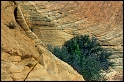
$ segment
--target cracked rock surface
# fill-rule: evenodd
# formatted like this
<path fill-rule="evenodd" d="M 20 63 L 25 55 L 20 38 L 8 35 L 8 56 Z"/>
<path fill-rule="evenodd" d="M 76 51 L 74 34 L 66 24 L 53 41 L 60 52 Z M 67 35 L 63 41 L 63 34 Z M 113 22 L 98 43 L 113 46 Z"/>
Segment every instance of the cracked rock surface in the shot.
<path fill-rule="evenodd" d="M 28 28 L 30 27 L 27 23 L 20 7 L 21 6 L 17 6 L 21 3 L 27 3 L 25 2 L 18 2 L 6 1 L 2 1 L 1 8 L 1 21 L 1 33 L 1 57 L 1 80 L 4 81 L 63 81 L 61 80 L 70 81 L 74 81 L 72 80 L 79 81 L 84 81 L 83 76 L 81 75 L 76 71 L 69 65 L 56 57 L 50 52 L 41 45 L 42 44 L 40 39 Z"/>
<path fill-rule="evenodd" d="M 123 79 L 123 36 L 123 2 L 121 1 L 45 1 L 41 2 L 37 1 L 34 1 L 35 4 L 37 8 L 42 14 L 43 15 L 47 17 L 51 20 L 56 24 L 56 29 L 54 26 L 54 30 L 52 27 L 51 29 L 47 27 L 45 29 L 42 27 L 41 26 L 40 30 L 34 30 L 34 31 L 39 38 L 43 40 L 42 41 L 48 44 L 52 44 L 54 46 L 60 46 L 64 44 L 64 42 L 77 35 L 82 34 L 82 35 L 87 34 L 91 36 L 95 36 L 99 41 L 104 48 L 107 48 L 107 50 L 112 52 L 114 54 L 110 57 L 109 61 L 114 62 L 114 65 L 111 69 L 110 67 L 110 72 L 106 74 L 107 80 L 109 81 L 114 80 L 118 81 Z M 45 39 L 45 37 L 47 37 L 50 39 Z M 37 34 L 40 32 L 41 32 L 41 34 Z"/>
<path fill-rule="evenodd" d="M 61 46 L 68 40 L 79 34 L 89 34 L 90 36 L 94 36 L 98 38 L 103 47 L 107 48 L 108 50 L 113 52 L 113 54 L 110 58 L 110 61 L 115 62 L 114 68 L 110 68 L 110 72 L 106 74 L 107 81 L 114 80 L 119 81 L 123 79 L 122 74 L 123 76 L 123 19 L 123 9 L 122 11 L 123 1 L 93 1 L 89 2 L 85 1 L 41 1 L 43 2 L 37 1 L 31 1 L 33 2 L 27 1 L 2 1 L 1 4 L 1 40 L 1 80 L 4 81 L 60 81 L 84 81 L 83 76 L 79 74 L 69 65 L 56 57 L 44 47 L 47 44 L 51 44 L 54 46 Z"/>

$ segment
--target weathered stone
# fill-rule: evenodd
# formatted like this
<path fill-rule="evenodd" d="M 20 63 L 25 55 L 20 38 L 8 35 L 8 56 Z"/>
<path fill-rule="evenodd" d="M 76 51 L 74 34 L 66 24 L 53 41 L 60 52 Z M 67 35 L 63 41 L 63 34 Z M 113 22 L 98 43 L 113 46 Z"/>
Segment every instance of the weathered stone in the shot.
<path fill-rule="evenodd" d="M 42 46 L 41 47 L 41 42 L 45 43 L 46 44 L 51 44 L 54 46 L 61 46 L 68 40 L 79 34 L 88 34 L 91 36 L 96 36 L 103 46 L 110 45 L 110 49 L 111 48 L 113 44 L 115 49 L 116 47 L 120 51 L 115 54 L 123 54 L 122 51 L 123 42 L 122 19 L 122 4 L 124 4 L 120 1 L 114 2 L 111 1 L 107 2 L 104 1 L 100 2 L 88 2 L 74 1 L 68 2 L 70 1 L 64 2 L 65 1 L 55 2 L 51 2 L 45 1 L 41 2 L 19 1 L 9 2 L 2 1 L 1 8 L 2 14 L 1 12 L 2 21 L 1 26 L 2 36 L 2 67 L 2 76 L 1 80 L 5 80 L 24 81 L 22 80 L 29 81 L 63 81 L 61 80 L 70 81 L 84 81 L 83 76 L 78 73 L 69 65 L 56 57 L 50 52 Z M 5 24 L 9 23 L 13 22 L 13 20 L 16 26 L 16 29 L 9 29 Z M 119 71 L 123 69 L 122 66 L 115 66 L 115 68 L 110 68 L 115 70 L 119 69 Z M 122 59 L 121 60 L 117 60 L 119 64 L 123 65 L 122 63 Z M 118 55 L 118 58 L 122 58 L 122 56 L 123 55 Z M 14 62 L 7 61 L 9 56 L 9 60 L 10 60 Z M 32 67 L 29 66 L 29 63 L 32 64 Z M 109 80 L 113 80 L 113 78 L 108 78 Z M 112 72 L 107 76 L 110 77 Z M 16 61 L 20 61 L 19 63 L 15 63 Z M 120 47 L 117 46 L 122 46 L 120 50 Z M 117 72 L 112 75 L 114 76 Z"/>
<path fill-rule="evenodd" d="M 23 69 L 24 71 L 24 67 L 20 65 L 21 66 L 16 66 L 15 64 L 11 64 L 11 66 L 9 68 L 10 72 L 13 73 L 17 73 L 22 72 Z"/>
<path fill-rule="evenodd" d="M 9 59 L 10 54 L 3 52 L 2 52 L 1 56 L 1 60 L 8 61 L 8 57 Z"/>
<path fill-rule="evenodd" d="M 48 64 L 46 69 L 49 74 L 54 74 L 58 73 L 58 69 L 56 64 L 53 59 L 53 61 L 50 60 L 49 64 Z"/>
<path fill-rule="evenodd" d="M 67 71 L 63 71 L 58 74 L 61 78 L 63 81 L 67 81 L 72 80 L 75 76 L 76 75 L 72 75 Z"/>
<path fill-rule="evenodd" d="M 10 58 L 9 56 L 9 61 L 16 62 L 20 62 L 21 61 L 21 57 L 19 56 L 11 56 Z"/>
<path fill-rule="evenodd" d="M 47 76 L 48 74 L 46 70 L 47 69 L 35 69 L 37 70 L 32 70 L 28 76 L 29 78 L 35 76 L 39 76 L 37 77 L 42 76 Z"/>
<path fill-rule="evenodd" d="M 9 68 L 11 63 L 10 62 L 2 61 L 1 62 L 1 66 L 4 70 L 4 68 L 7 69 Z"/>
<path fill-rule="evenodd" d="M 60 63 L 60 60 L 56 60 L 56 65 L 57 63 L 58 69 L 59 71 L 57 72 L 61 72 L 62 70 L 66 70 L 71 73 L 74 74 L 76 74 L 75 71 L 72 70 L 74 70 L 71 66 L 66 63 L 62 61 Z"/>
<path fill-rule="evenodd" d="M 34 77 L 27 78 L 25 81 L 44 81 L 38 77 L 32 76 Z"/>
<path fill-rule="evenodd" d="M 9 74 L 12 76 L 10 77 L 14 77 L 12 78 L 16 81 L 22 81 L 26 76 L 22 73 L 24 72 L 19 72 L 21 73 L 15 73 Z"/>
<path fill-rule="evenodd" d="M 1 81 L 13 81 L 13 79 L 8 75 L 1 75 Z"/>

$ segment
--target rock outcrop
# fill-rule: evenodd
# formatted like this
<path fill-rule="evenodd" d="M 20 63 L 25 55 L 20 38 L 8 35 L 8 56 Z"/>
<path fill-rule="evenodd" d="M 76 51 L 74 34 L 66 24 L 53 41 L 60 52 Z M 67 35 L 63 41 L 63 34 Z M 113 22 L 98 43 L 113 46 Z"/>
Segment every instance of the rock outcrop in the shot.
<path fill-rule="evenodd" d="M 76 72 L 73 68 L 64 62 L 60 60 L 56 57 L 50 52 L 46 49 L 45 50 L 45 45 L 50 44 L 54 46 L 61 46 L 68 40 L 79 34 L 87 34 L 91 36 L 91 37 L 94 36 L 98 39 L 102 46 L 113 52 L 113 54 L 110 58 L 109 60 L 113 62 L 115 62 L 114 67 L 110 68 L 110 72 L 105 74 L 107 75 L 106 76 L 107 80 L 121 80 L 123 79 L 122 75 L 123 69 L 123 17 L 123 2 L 121 1 L 93 1 L 89 2 L 85 1 L 41 1 L 43 2 L 37 1 L 20 1 L 8 2 L 2 1 L 1 8 L 2 23 L 1 21 L 2 29 L 2 43 L 1 41 L 2 47 L 2 57 L 1 55 L 2 66 L 1 71 L 2 69 L 2 80 L 26 80 L 24 81 L 35 80 L 39 81 L 48 80 L 71 80 L 69 81 L 76 80 L 84 80 L 82 76 Z M 14 26 L 14 29 L 9 28 L 10 24 Z"/>
<path fill-rule="evenodd" d="M 91 2 L 83 1 L 46 1 L 40 2 L 34 1 L 36 7 L 38 11 L 48 18 L 53 21 L 56 25 L 56 27 L 51 27 L 53 28 L 47 27 L 40 27 L 40 30 L 36 29 L 35 28 L 34 32 L 43 42 L 47 44 L 51 44 L 54 46 L 60 46 L 64 44 L 64 42 L 79 34 L 83 34 L 81 35 L 87 34 L 91 36 L 91 37 L 94 36 L 98 39 L 102 46 L 106 48 L 113 53 L 109 60 L 115 63 L 113 67 L 111 68 L 110 69 L 110 73 L 108 73 L 107 72 L 106 77 L 110 79 L 107 80 L 119 80 L 118 78 L 114 79 L 114 77 L 121 77 L 121 81 L 122 80 L 123 62 L 123 2 L 121 1 L 89 1 Z M 46 39 L 44 38 L 49 37 Z"/>
<path fill-rule="evenodd" d="M 30 27 L 27 22 L 21 7 L 22 3 L 23 4 L 27 2 L 23 2 L 17 1 L 19 2 L 6 1 L 2 1 L 1 8 L 1 15 L 2 19 L 1 26 L 1 33 L 2 31 L 1 38 L 1 80 L 4 81 L 74 81 L 84 81 L 83 76 L 77 73 L 71 66 L 66 63 L 62 61 L 56 57 L 50 52 L 46 49 L 45 48 L 43 42 L 39 39 L 38 38 L 36 34 L 31 31 Z"/>
<path fill-rule="evenodd" d="M 123 34 L 123 12 L 123 3 L 120 1 L 112 2 L 114 1 L 89 1 L 91 2 L 83 1 L 62 1 L 48 1 L 40 2 L 34 1 L 38 10 L 45 16 L 49 18 L 50 20 L 54 21 L 57 27 L 53 30 L 58 30 L 63 32 L 63 34 L 68 34 L 68 36 L 79 34 L 88 34 L 92 36 L 94 36 L 98 38 L 102 45 L 112 45 L 116 46 L 119 45 L 123 45 Z M 44 32 L 42 34 L 42 38 L 46 37 L 47 33 L 46 32 L 46 36 Z M 49 43 L 49 40 L 43 39 L 43 40 L 43 42 Z M 63 43 L 59 44 L 58 38 L 57 39 L 56 45 L 63 45 L 61 44 Z M 42 29 L 39 31 L 44 31 L 44 28 L 40 28 Z M 46 28 L 47 30 L 51 30 L 50 28 Z M 52 42 L 52 36 L 50 39 L 51 39 Z M 57 32 L 56 34 L 58 34 Z"/>

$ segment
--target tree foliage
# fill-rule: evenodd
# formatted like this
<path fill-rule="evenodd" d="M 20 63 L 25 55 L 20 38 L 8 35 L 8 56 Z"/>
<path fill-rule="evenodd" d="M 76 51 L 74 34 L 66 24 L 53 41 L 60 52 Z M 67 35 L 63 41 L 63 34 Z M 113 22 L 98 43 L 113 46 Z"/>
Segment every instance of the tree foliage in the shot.
<path fill-rule="evenodd" d="M 49 48 L 51 47 L 47 48 L 55 55 L 62 60 L 68 63 L 69 64 L 76 70 L 81 74 L 82 74 L 85 80 L 90 81 L 97 81 L 101 80 L 102 76 L 100 75 L 100 71 L 103 70 L 108 70 L 108 67 L 113 65 L 112 64 L 112 63 L 108 61 L 108 57 L 112 55 L 112 53 L 108 52 L 106 49 L 102 48 L 102 47 L 95 37 L 93 37 L 90 39 L 88 35 L 81 35 L 77 36 L 66 42 L 65 43 L 62 48 L 58 47 L 55 47 L 51 48 L 53 47 Z"/>

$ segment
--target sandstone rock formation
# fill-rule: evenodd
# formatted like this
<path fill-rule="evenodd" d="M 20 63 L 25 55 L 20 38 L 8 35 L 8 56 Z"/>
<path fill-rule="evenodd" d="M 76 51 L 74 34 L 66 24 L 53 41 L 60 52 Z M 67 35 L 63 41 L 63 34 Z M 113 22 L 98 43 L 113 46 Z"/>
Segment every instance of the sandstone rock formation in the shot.
<path fill-rule="evenodd" d="M 110 72 L 106 74 L 106 78 L 109 80 L 122 80 L 123 62 L 123 26 L 122 27 L 123 21 L 123 12 L 122 10 L 123 2 L 119 1 L 93 1 L 89 2 L 85 1 L 41 1 L 43 2 L 37 1 L 31 1 L 33 2 L 28 1 L 24 1 L 6 2 L 2 1 L 1 7 L 2 27 L 2 57 L 1 55 L 2 66 L 1 71 L 2 69 L 2 80 L 26 80 L 24 81 L 34 80 L 84 80 L 82 76 L 77 73 L 72 67 L 57 58 L 47 50 L 43 47 L 47 44 L 50 44 L 54 46 L 61 46 L 65 43 L 64 42 L 70 39 L 79 34 L 90 34 L 88 35 L 97 37 L 102 46 L 113 52 L 113 54 L 110 58 L 110 61 L 115 62 L 115 63 L 114 67 L 110 68 Z M 11 23 L 15 25 L 15 29 L 9 29 L 11 28 L 7 27 L 9 23 Z M 121 78 L 116 78 L 119 77 Z"/>
<path fill-rule="evenodd" d="M 57 1 L 59 2 L 54 1 L 48 2 L 47 1 L 41 2 L 36 2 L 38 1 L 34 2 L 36 4 L 37 8 L 42 14 L 46 16 L 53 21 L 54 21 L 57 26 L 55 30 L 57 30 L 57 29 L 63 32 L 63 34 L 73 35 L 80 34 L 88 34 L 92 36 L 96 36 L 98 38 L 102 45 L 123 45 L 123 39 L 122 41 L 123 34 L 122 36 L 123 30 L 122 32 L 123 18 L 123 8 L 122 10 L 123 3 L 118 1 L 117 2 L 109 1 L 93 1 L 89 2 L 85 1 L 65 1 Z M 46 37 L 47 33 L 46 34 L 42 34 L 42 38 Z M 63 43 L 59 44 L 59 40 L 56 40 L 58 44 L 56 45 L 63 45 L 61 44 Z M 43 39 L 44 42 L 47 42 L 48 40 Z M 42 31 L 44 31 L 44 28 L 41 28 Z M 48 30 L 52 30 L 50 29 L 48 28 Z M 57 32 L 56 34 L 58 34 Z M 51 38 L 52 40 L 52 37 Z"/>
<path fill-rule="evenodd" d="M 83 76 L 77 73 L 71 66 L 57 58 L 53 54 L 43 47 L 44 45 L 40 39 L 31 31 L 22 11 L 21 4 L 27 3 L 25 2 L 18 2 L 6 1 L 2 1 L 1 8 L 1 15 L 2 19 L 1 24 L 1 36 L 1 46 L 1 80 L 4 81 L 65 81 L 74 81 L 72 80 L 79 81 L 84 81 Z"/>
<path fill-rule="evenodd" d="M 99 41 L 103 47 L 107 48 L 108 50 L 113 52 L 113 55 L 109 58 L 110 61 L 115 63 L 114 66 L 115 67 L 110 68 L 110 73 L 107 73 L 106 78 L 107 76 L 108 80 L 115 80 L 114 77 L 122 77 L 119 79 L 116 78 L 116 80 L 122 80 L 123 62 L 123 2 L 121 1 L 78 1 L 49 1 L 39 2 L 36 1 L 34 2 L 37 9 L 40 12 L 45 16 L 51 20 L 56 24 L 56 28 L 44 27 L 46 28 L 40 27 L 40 30 L 36 29 L 35 28 L 34 32 L 43 42 L 47 44 L 51 44 L 54 46 L 60 46 L 64 44 L 64 42 L 68 40 L 74 36 L 80 34 L 87 34 L 91 36 L 95 36 Z M 44 38 L 49 37 L 46 39 Z"/>

